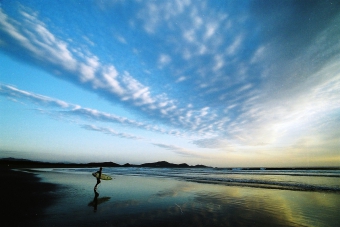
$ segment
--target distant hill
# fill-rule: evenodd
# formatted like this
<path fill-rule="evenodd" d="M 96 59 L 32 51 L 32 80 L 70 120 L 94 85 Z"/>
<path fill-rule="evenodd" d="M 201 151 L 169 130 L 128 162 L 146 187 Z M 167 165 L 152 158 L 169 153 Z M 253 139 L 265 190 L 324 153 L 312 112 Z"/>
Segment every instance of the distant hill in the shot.
<path fill-rule="evenodd" d="M 185 163 L 180 164 L 176 164 L 170 163 L 166 161 L 160 161 L 152 163 L 146 163 L 138 165 L 134 164 L 127 163 L 122 165 L 112 162 L 102 162 L 80 163 L 54 163 L 50 162 L 34 161 L 26 159 L 19 159 L 10 157 L 8 158 L 4 158 L 0 159 L 0 167 L 13 168 L 87 168 L 110 167 L 135 167 L 139 168 L 143 167 L 154 168 L 213 168 L 208 166 L 202 165 L 197 165 L 191 166 Z M 340 167 L 268 167 L 264 168 L 256 167 L 247 168 L 246 166 L 241 168 L 220 168 L 223 169 L 228 169 L 236 171 L 237 170 L 241 171 L 242 170 L 340 170 Z M 220 169 L 219 167 L 214 169 Z"/>
<path fill-rule="evenodd" d="M 142 167 L 152 167 L 156 168 L 158 167 L 165 168 L 186 168 L 190 167 L 189 165 L 185 163 L 179 164 L 167 163 L 169 162 L 163 161 L 158 161 L 160 162 L 151 163 L 147 163 L 139 165 Z"/>
<path fill-rule="evenodd" d="M 4 158 L 0 159 L 1 161 L 5 161 L 14 162 L 12 161 L 17 162 L 33 162 L 31 160 L 25 159 L 21 159 L 9 157 L 8 158 Z"/>
<path fill-rule="evenodd" d="M 87 168 L 96 167 L 139 167 L 162 168 L 205 168 L 208 166 L 200 165 L 191 166 L 185 163 L 179 164 L 175 164 L 164 161 L 161 161 L 153 163 L 147 163 L 139 165 L 131 164 L 127 163 L 123 165 L 118 164 L 113 162 L 102 162 L 80 163 L 54 163 L 48 162 L 34 161 L 26 159 L 18 159 L 9 157 L 11 158 L 6 158 L 0 159 L 0 166 L 6 167 L 17 168 L 78 168 L 84 168 L 89 167 Z"/>

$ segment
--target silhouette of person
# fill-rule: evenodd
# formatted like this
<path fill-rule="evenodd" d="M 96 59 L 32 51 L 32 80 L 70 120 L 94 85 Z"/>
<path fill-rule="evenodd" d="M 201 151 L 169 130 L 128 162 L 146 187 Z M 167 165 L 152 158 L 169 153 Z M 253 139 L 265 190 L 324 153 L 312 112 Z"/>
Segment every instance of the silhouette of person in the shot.
<path fill-rule="evenodd" d="M 97 182 L 94 188 L 95 193 L 96 192 L 98 184 L 102 183 L 101 182 L 100 178 L 101 178 L 102 171 L 102 167 L 100 167 L 99 171 L 95 172 L 98 173 Z"/>

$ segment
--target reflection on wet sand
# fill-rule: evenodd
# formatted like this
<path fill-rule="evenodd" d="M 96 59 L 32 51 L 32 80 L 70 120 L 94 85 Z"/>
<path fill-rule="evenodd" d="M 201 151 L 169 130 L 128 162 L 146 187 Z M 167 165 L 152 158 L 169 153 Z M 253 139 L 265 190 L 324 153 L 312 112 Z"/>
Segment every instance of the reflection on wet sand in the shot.
<path fill-rule="evenodd" d="M 333 193 L 326 193 L 295 191 L 250 188 L 244 187 L 227 187 L 218 185 L 200 184 L 193 184 L 188 182 L 184 182 L 166 190 L 162 190 L 154 195 L 153 198 L 157 196 L 160 198 L 172 197 L 176 199 L 184 196 L 191 199 L 182 202 L 178 202 L 166 209 L 157 211 L 158 215 L 172 216 L 185 215 L 185 221 L 182 217 L 176 220 L 182 220 L 181 223 L 172 223 L 177 225 L 182 224 L 194 226 L 204 226 L 213 224 L 215 226 L 246 226 L 250 225 L 255 226 L 261 226 L 265 225 L 276 226 L 290 226 L 303 225 L 308 226 L 321 225 L 327 222 L 329 226 L 338 226 L 340 219 L 336 214 L 340 207 L 340 198 L 339 194 Z M 326 217 L 333 217 L 332 220 L 327 220 Z M 160 221 L 165 217 L 159 217 Z"/>
<path fill-rule="evenodd" d="M 105 197 L 97 198 L 99 197 L 99 193 L 95 192 L 95 195 L 93 201 L 92 201 L 87 205 L 90 206 L 94 207 L 94 211 L 97 211 L 97 206 L 105 202 L 109 201 L 111 197 Z"/>
<path fill-rule="evenodd" d="M 150 226 L 150 224 L 166 226 L 295 226 L 299 225 L 308 226 L 322 225 L 326 221 L 331 226 L 337 226 L 339 219 L 335 214 L 340 207 L 339 203 L 340 195 L 333 193 L 324 194 L 316 192 L 306 192 L 255 188 L 239 187 L 231 187 L 220 185 L 202 184 L 182 181 L 168 180 L 161 179 L 168 182 L 165 187 L 160 185 L 157 189 L 152 183 L 153 179 L 148 183 L 148 178 L 142 178 L 145 183 L 145 187 L 143 191 L 155 192 L 152 194 L 145 193 L 143 199 L 137 204 L 130 204 L 129 211 L 134 210 L 133 216 L 124 214 L 116 218 L 114 222 L 118 225 L 122 225 L 133 226 L 136 222 L 140 226 Z M 333 220 L 324 220 L 328 216 L 333 216 Z M 129 200 L 120 202 L 123 204 Z"/>
<path fill-rule="evenodd" d="M 100 196 L 92 197 L 92 178 L 84 176 L 81 182 L 81 176 L 78 176 L 79 186 L 73 180 L 60 203 L 51 208 L 49 213 L 45 215 L 51 219 L 43 221 L 41 225 L 47 225 L 51 223 L 61 226 L 65 224 L 60 217 L 69 217 L 67 224 L 87 226 L 103 225 L 116 226 L 237 226 L 340 226 L 340 219 L 338 215 L 340 208 L 340 193 L 313 192 L 255 188 L 197 183 L 164 178 L 125 176 L 117 176 L 115 181 L 108 182 L 100 187 Z M 92 198 L 91 202 L 85 207 L 83 201 L 90 194 Z M 88 206 L 94 207 L 98 211 L 89 213 Z M 84 184 L 89 179 L 89 185 Z M 67 200 L 68 206 L 64 206 Z"/>
<path fill-rule="evenodd" d="M 154 195 L 154 197 L 174 197 L 178 196 L 183 193 L 190 193 L 195 189 L 193 184 L 188 184 L 185 182 L 179 182 L 173 186 L 169 188 L 163 189 L 165 190 L 160 190 L 159 192 Z"/>

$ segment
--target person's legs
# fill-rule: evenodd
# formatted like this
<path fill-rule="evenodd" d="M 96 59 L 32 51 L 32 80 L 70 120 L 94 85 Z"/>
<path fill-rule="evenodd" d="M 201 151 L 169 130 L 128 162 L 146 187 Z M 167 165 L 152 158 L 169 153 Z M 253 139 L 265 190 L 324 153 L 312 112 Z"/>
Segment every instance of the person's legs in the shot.
<path fill-rule="evenodd" d="M 98 183 L 99 185 L 101 181 L 100 180 L 100 179 L 97 179 L 97 182 L 94 188 L 95 192 L 97 189 Z"/>

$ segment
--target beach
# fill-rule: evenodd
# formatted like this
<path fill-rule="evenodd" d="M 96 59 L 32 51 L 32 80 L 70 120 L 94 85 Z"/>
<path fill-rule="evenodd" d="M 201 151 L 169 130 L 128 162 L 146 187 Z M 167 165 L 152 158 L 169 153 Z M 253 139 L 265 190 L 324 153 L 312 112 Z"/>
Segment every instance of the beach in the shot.
<path fill-rule="evenodd" d="M 35 175 L 36 174 L 20 171 L 15 171 L 8 168 L 0 167 L 0 178 L 2 182 L 0 189 L 1 195 L 1 203 L 2 207 L 1 216 L 1 221 L 4 225 L 2 226 L 36 226 L 38 222 L 44 214 L 46 208 L 54 203 L 56 200 L 55 192 L 57 191 L 58 185 L 49 183 L 40 182 L 40 178 Z"/>
<path fill-rule="evenodd" d="M 148 174 L 140 175 L 132 171 L 125 175 L 126 170 L 117 170 L 112 168 L 111 176 L 115 179 L 107 181 L 102 181 L 98 188 L 99 195 L 95 196 L 93 188 L 97 180 L 89 173 L 97 169 L 46 169 L 34 170 L 35 176 L 28 173 L 19 173 L 20 177 L 9 182 L 8 186 L 11 187 L 28 184 L 33 185 L 31 191 L 23 190 L 27 197 L 13 200 L 19 192 L 10 191 L 11 199 L 7 198 L 7 202 L 13 211 L 7 211 L 12 215 L 19 213 L 20 221 L 15 218 L 17 226 L 340 226 L 340 219 L 338 212 L 340 208 L 340 194 L 336 191 L 310 191 L 279 189 L 195 182 L 181 179 L 150 174 L 147 168 Z M 26 215 L 25 209 L 30 210 L 31 214 Z M 151 170 L 153 172 L 163 172 L 159 170 Z M 27 200 L 21 204 L 21 199 Z M 30 181 L 32 177 L 37 180 Z M 19 211 L 16 207 L 22 207 Z"/>

